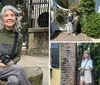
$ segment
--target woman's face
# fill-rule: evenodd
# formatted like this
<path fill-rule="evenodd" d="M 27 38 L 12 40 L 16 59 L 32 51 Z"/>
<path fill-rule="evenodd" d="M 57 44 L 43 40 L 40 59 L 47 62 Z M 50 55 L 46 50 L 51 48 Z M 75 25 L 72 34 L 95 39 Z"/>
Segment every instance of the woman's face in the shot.
<path fill-rule="evenodd" d="M 6 10 L 4 13 L 4 25 L 6 29 L 11 30 L 12 30 L 12 26 L 14 26 L 16 22 L 16 17 L 13 11 L 9 10 Z"/>
<path fill-rule="evenodd" d="M 88 53 L 84 53 L 84 58 L 87 59 L 88 59 Z"/>

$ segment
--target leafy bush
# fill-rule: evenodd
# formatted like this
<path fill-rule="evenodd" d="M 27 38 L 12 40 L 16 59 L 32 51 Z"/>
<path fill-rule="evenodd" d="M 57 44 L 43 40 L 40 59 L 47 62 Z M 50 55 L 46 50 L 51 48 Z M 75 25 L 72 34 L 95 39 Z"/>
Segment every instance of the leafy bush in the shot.
<path fill-rule="evenodd" d="M 95 62 L 95 70 L 98 70 L 96 71 L 100 70 L 100 56 L 96 56 L 94 60 Z"/>
<path fill-rule="evenodd" d="M 94 12 L 95 12 L 95 6 L 96 0 L 80 0 L 79 4 L 79 8 L 82 9 L 80 11 L 82 12 L 86 15 L 88 15 Z"/>
<path fill-rule="evenodd" d="M 100 13 L 92 13 L 94 14 L 90 14 L 89 17 L 88 15 L 85 21 L 84 20 L 84 24 L 82 28 L 82 32 L 86 34 L 91 37 L 96 38 L 100 38 Z"/>
<path fill-rule="evenodd" d="M 61 9 L 56 9 L 56 21 L 60 24 L 64 24 L 66 19 L 68 15 L 67 12 Z"/>
<path fill-rule="evenodd" d="M 80 10 L 79 3 L 81 2 L 75 2 L 71 4 L 69 2 L 69 8 L 71 11 L 72 12 L 78 12 L 76 13 L 82 12 Z"/>

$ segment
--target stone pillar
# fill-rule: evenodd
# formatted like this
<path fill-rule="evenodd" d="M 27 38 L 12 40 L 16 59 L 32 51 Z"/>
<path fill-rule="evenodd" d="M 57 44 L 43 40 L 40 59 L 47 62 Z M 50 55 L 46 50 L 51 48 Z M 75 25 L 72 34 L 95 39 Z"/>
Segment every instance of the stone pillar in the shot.
<path fill-rule="evenodd" d="M 75 75 L 76 77 L 75 73 L 76 61 L 76 44 L 74 43 L 65 43 L 61 44 L 61 85 L 75 85 Z"/>
<path fill-rule="evenodd" d="M 48 56 L 48 50 L 49 45 L 48 41 L 49 43 L 48 29 L 49 28 L 29 28 L 28 31 L 28 55 L 35 56 Z"/>

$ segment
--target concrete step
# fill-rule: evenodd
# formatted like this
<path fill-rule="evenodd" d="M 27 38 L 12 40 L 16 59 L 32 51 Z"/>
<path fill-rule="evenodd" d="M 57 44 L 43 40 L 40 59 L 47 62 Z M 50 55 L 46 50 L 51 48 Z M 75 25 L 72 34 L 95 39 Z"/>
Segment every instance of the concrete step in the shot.
<path fill-rule="evenodd" d="M 38 68 L 28 67 L 26 67 L 24 68 L 26 73 L 29 80 L 32 85 L 42 85 L 43 75 L 43 73 L 40 67 Z"/>
<path fill-rule="evenodd" d="M 42 85 L 43 75 L 43 73 L 40 67 L 34 67 L 36 68 L 32 67 L 24 67 L 26 74 L 29 80 L 32 85 Z M 6 85 L 6 81 L 2 80 L 0 80 L 0 85 Z"/>
<path fill-rule="evenodd" d="M 33 67 L 33 68 L 37 67 L 41 67 L 41 68 L 43 72 L 43 81 L 42 85 L 49 85 L 49 74 L 48 76 L 49 72 L 49 57 L 47 56 L 32 56 L 22 55 L 20 60 L 17 64 L 22 66 L 25 67 Z"/>
<path fill-rule="evenodd" d="M 21 55 L 27 55 L 27 48 L 22 48 L 22 52 Z"/>

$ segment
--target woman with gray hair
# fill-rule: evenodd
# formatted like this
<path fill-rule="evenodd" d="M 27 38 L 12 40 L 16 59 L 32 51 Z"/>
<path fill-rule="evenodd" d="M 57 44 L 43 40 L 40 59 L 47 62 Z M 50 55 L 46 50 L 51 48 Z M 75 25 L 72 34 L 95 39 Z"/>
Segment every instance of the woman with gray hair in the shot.
<path fill-rule="evenodd" d="M 91 71 L 93 68 L 92 61 L 89 55 L 89 52 L 88 51 L 84 51 L 82 60 L 81 65 L 82 66 L 78 69 L 81 70 L 83 67 L 84 71 L 84 76 L 83 73 L 80 77 L 80 85 L 84 85 L 85 82 L 85 85 L 89 85 L 92 81 Z"/>
<path fill-rule="evenodd" d="M 1 12 L 0 21 L 0 77 L 1 81 L 3 79 L 7 79 L 7 85 L 31 85 L 27 78 L 26 74 L 23 68 L 20 66 L 16 64 L 20 59 L 21 54 L 22 40 L 22 36 L 19 32 L 19 27 L 21 26 L 19 22 L 20 22 L 18 18 L 19 14 L 18 15 L 18 10 L 14 7 L 10 5 L 8 5 L 4 7 L 3 8 Z"/>

